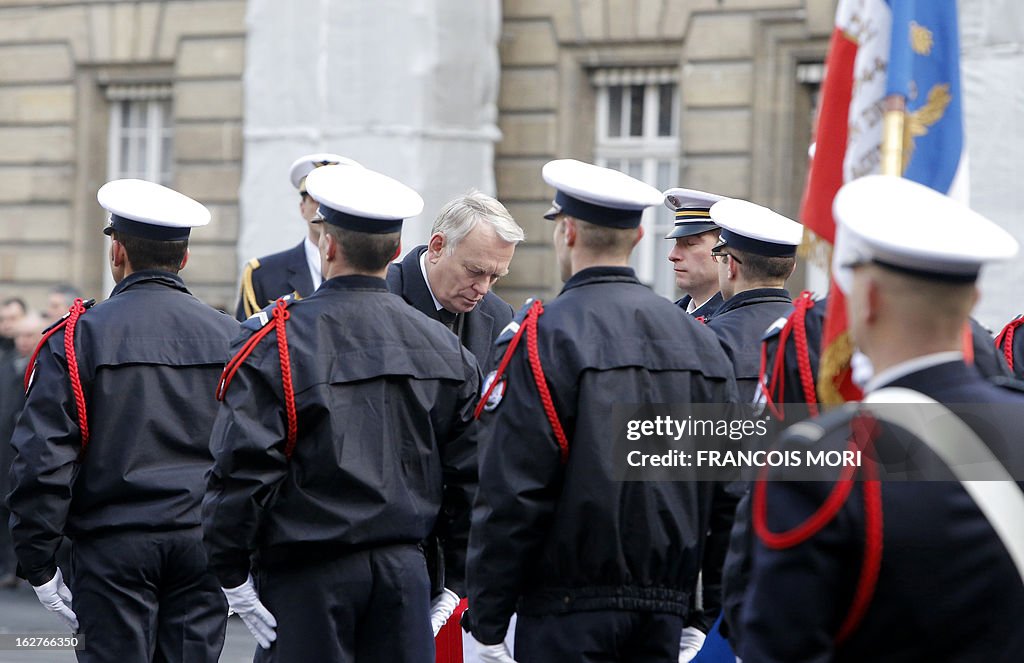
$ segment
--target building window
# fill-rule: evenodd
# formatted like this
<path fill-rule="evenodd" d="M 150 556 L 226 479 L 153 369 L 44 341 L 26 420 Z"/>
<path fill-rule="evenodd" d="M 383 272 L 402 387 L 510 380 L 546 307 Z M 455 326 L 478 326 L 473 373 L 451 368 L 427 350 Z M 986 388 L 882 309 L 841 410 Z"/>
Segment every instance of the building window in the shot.
<path fill-rule="evenodd" d="M 129 178 L 143 179 L 169 186 L 172 182 L 173 146 L 173 119 L 171 109 L 171 85 L 151 85 L 112 85 L 107 88 L 107 98 L 110 102 L 110 117 L 108 143 L 108 179 Z"/>
<path fill-rule="evenodd" d="M 611 68 L 596 70 L 591 77 L 596 90 L 596 116 L 595 163 L 619 170 L 663 190 L 676 185 L 679 171 L 679 100 L 676 68 Z M 633 265 L 640 279 L 661 295 L 675 298 L 673 271 L 667 257 L 670 248 L 664 237 L 673 226 L 674 214 L 663 205 L 646 211 L 643 220 L 645 235 L 633 256 Z"/>

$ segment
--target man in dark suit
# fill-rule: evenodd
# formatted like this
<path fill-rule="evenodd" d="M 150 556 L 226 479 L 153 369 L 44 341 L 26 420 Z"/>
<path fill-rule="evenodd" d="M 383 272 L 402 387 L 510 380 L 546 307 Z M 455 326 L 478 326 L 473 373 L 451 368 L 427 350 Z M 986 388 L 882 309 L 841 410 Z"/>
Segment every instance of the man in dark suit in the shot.
<path fill-rule="evenodd" d="M 962 205 L 928 188 L 897 176 L 867 176 L 846 184 L 835 198 L 837 279 L 845 286 L 850 339 L 872 362 L 875 373 L 865 384 L 864 405 L 851 404 L 787 429 L 780 442 L 781 451 L 818 452 L 858 447 L 865 459 L 843 480 L 764 481 L 754 492 L 752 513 L 758 540 L 754 547 L 752 573 L 741 614 L 743 635 L 739 651 L 744 661 L 884 661 L 894 663 L 917 661 L 1018 661 L 1024 645 L 1024 583 L 1024 547 L 1016 527 L 1024 518 L 1020 468 L 1024 462 L 1018 423 L 1024 400 L 1019 391 L 997 387 L 964 359 L 962 331 L 978 295 L 975 283 L 983 263 L 1012 258 L 1018 243 L 1004 230 Z M 956 453 L 989 461 L 957 461 Z"/>
<path fill-rule="evenodd" d="M 290 170 L 290 181 L 300 194 L 299 211 L 307 226 L 307 235 L 298 245 L 281 252 L 249 260 L 243 270 L 240 293 L 235 316 L 241 322 L 282 296 L 290 295 L 300 298 L 308 296 L 320 286 L 322 279 L 319 252 L 317 245 L 320 230 L 316 224 L 311 223 L 319 206 L 306 192 L 305 183 L 306 176 L 315 168 L 330 164 L 341 164 L 362 167 L 353 160 L 331 153 L 317 153 L 302 156 L 293 163 Z"/>
<path fill-rule="evenodd" d="M 493 341 L 513 317 L 510 305 L 490 291 L 497 280 L 507 274 L 517 244 L 524 239 L 524 232 L 500 202 L 482 193 L 474 191 L 447 203 L 435 219 L 428 244 L 416 247 L 399 263 L 391 264 L 387 274 L 388 289 L 425 314 L 443 323 L 459 336 L 464 347 L 474 354 L 482 370 L 490 370 Z"/>

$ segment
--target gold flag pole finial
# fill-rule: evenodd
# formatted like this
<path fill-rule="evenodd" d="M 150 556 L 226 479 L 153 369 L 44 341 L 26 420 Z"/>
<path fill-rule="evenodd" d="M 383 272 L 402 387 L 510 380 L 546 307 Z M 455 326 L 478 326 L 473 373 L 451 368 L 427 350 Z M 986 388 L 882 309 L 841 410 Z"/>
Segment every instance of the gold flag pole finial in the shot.
<path fill-rule="evenodd" d="M 884 109 L 883 132 L 881 148 L 881 173 L 885 175 L 902 176 L 904 169 L 903 159 L 905 138 L 906 99 L 900 95 L 891 95 L 883 101 Z"/>

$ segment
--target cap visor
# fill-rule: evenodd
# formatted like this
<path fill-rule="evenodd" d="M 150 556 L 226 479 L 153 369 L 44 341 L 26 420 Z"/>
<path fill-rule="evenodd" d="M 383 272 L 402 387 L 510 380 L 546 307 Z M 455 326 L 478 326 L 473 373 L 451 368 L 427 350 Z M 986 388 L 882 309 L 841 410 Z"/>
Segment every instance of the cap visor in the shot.
<path fill-rule="evenodd" d="M 682 224 L 675 226 L 672 231 L 665 236 L 665 239 L 673 239 L 695 235 L 721 228 L 716 223 L 695 222 Z"/>
<path fill-rule="evenodd" d="M 543 218 L 550 220 L 554 220 L 561 212 L 561 208 L 558 206 L 552 206 L 549 210 L 544 213 Z"/>
<path fill-rule="evenodd" d="M 111 236 L 114 231 L 114 229 L 112 225 L 107 225 L 102 231 L 104 235 Z"/>

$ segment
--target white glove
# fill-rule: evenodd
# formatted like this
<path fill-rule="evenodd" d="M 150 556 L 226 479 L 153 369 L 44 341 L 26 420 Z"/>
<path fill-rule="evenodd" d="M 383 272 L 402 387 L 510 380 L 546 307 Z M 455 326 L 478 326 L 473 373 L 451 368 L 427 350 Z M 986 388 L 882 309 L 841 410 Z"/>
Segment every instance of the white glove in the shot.
<path fill-rule="evenodd" d="M 250 574 L 246 581 L 241 585 L 232 589 L 222 588 L 229 606 L 229 615 L 233 612 L 239 615 L 262 649 L 269 649 L 276 636 L 277 621 L 261 602 L 255 590 L 253 579 Z"/>
<path fill-rule="evenodd" d="M 430 613 L 430 619 L 434 637 L 436 637 L 438 633 L 452 615 L 457 607 L 461 599 L 457 594 L 447 588 L 443 588 L 443 591 L 432 601 Z"/>
<path fill-rule="evenodd" d="M 701 649 L 705 641 L 706 635 L 703 631 L 695 627 L 687 627 L 682 630 L 680 638 L 680 649 L 678 659 L 679 663 L 688 663 L 693 660 Z"/>
<path fill-rule="evenodd" d="M 517 663 L 510 655 L 508 648 L 504 642 L 492 645 L 485 645 L 481 643 L 473 636 L 476 647 L 476 652 L 478 659 L 481 663 Z"/>
<path fill-rule="evenodd" d="M 53 612 L 70 628 L 73 633 L 78 631 L 79 625 L 77 616 L 71 607 L 72 601 L 72 593 L 63 580 L 61 571 L 58 567 L 52 579 L 40 586 L 32 586 L 40 603 L 49 611 Z"/>

